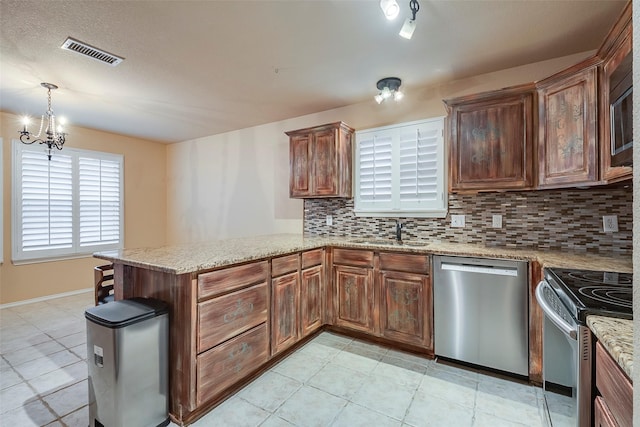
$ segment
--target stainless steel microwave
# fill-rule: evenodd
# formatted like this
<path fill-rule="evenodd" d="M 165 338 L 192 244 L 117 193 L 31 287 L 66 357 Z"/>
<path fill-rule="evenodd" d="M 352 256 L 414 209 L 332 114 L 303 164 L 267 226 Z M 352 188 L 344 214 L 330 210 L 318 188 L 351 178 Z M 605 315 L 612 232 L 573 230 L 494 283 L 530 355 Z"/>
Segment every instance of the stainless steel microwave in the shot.
<path fill-rule="evenodd" d="M 632 165 L 633 128 L 633 119 L 632 115 L 633 107 L 633 95 L 631 64 L 631 55 L 628 55 L 613 74 L 611 83 L 610 98 L 612 101 L 610 105 L 611 145 L 611 166 L 628 166 Z"/>

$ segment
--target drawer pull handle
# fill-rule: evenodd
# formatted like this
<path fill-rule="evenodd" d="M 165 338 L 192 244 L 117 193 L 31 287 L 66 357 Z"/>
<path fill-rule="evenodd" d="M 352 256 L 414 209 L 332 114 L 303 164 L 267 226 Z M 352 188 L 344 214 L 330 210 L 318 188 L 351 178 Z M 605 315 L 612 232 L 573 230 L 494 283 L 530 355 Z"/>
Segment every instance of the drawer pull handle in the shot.
<path fill-rule="evenodd" d="M 224 323 L 229 323 L 234 321 L 240 317 L 244 318 L 253 311 L 254 307 L 253 303 L 244 301 L 240 299 L 236 302 L 236 306 L 234 311 L 225 314 L 223 318 Z"/>

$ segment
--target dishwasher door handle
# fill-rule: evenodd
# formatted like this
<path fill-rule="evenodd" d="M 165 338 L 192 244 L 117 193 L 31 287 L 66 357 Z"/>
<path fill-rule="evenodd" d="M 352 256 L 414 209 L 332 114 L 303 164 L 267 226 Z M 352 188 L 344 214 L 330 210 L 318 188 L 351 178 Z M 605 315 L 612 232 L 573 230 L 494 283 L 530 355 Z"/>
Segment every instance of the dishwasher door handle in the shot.
<path fill-rule="evenodd" d="M 482 265 L 462 264 L 444 263 L 444 261 L 441 265 L 441 269 L 444 270 L 460 272 L 465 272 L 483 274 L 488 274 L 504 276 L 511 276 L 516 277 L 518 273 L 517 269 L 513 268 L 491 267 Z"/>

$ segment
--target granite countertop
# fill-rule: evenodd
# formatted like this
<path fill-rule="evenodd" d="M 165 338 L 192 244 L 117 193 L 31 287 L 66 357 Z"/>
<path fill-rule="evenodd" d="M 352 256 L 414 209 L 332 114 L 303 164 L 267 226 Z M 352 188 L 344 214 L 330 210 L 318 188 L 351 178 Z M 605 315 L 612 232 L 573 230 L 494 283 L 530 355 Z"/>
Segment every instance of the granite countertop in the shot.
<path fill-rule="evenodd" d="M 620 319 L 609 317 L 591 315 L 587 317 L 587 324 L 601 343 L 631 380 L 633 377 L 633 320 Z"/>
<path fill-rule="evenodd" d="M 95 253 L 95 257 L 128 265 L 177 274 L 193 273 L 239 263 L 262 259 L 326 246 L 343 247 L 377 250 L 391 250 L 400 252 L 501 258 L 539 262 L 545 267 L 579 268 L 605 271 L 632 272 L 632 257 L 625 258 L 592 254 L 543 251 L 502 247 L 490 247 L 471 244 L 429 241 L 409 241 L 399 244 L 392 240 L 371 239 L 340 237 L 305 237 L 300 234 L 277 234 L 160 247 L 116 250 Z"/>

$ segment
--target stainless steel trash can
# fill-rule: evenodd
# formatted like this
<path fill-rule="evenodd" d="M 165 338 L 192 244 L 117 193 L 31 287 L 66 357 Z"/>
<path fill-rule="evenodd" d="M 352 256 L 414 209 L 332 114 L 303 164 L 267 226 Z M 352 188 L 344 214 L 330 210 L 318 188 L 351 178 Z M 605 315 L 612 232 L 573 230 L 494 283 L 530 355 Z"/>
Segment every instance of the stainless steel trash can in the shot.
<path fill-rule="evenodd" d="M 165 426 L 169 424 L 168 411 L 168 332 L 169 324 L 167 304 L 159 300 L 144 298 L 134 298 L 113 302 L 87 309 L 85 313 L 87 324 L 87 351 L 89 406 L 89 427 L 132 427 Z"/>

